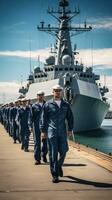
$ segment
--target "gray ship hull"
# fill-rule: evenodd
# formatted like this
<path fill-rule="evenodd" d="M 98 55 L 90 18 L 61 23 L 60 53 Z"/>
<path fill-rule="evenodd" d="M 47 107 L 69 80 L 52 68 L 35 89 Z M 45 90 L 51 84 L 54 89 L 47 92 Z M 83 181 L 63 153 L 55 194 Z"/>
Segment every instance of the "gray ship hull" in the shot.
<path fill-rule="evenodd" d="M 72 109 L 74 117 L 74 132 L 85 131 L 93 130 L 96 129 L 100 128 L 100 127 L 105 116 L 109 108 L 109 105 L 101 100 L 100 99 L 96 99 L 91 97 L 89 97 L 82 95 L 76 95 L 76 96 L 72 105 Z"/>

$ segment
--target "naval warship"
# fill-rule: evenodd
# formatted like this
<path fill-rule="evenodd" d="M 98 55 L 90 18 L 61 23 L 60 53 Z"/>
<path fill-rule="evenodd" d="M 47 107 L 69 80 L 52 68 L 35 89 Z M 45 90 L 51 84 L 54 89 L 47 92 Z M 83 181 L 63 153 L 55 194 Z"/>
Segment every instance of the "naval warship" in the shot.
<path fill-rule="evenodd" d="M 25 96 L 29 99 L 32 99 L 32 101 L 36 101 L 36 94 L 39 89 L 45 92 L 45 96 L 46 100 L 52 99 L 52 87 L 57 84 L 61 85 L 63 88 L 63 97 L 70 105 L 73 112 L 74 118 L 74 131 L 77 132 L 82 131 L 86 131 L 100 128 L 101 124 L 109 109 L 109 105 L 105 96 L 105 93 L 108 92 L 108 88 L 104 86 L 99 85 L 98 81 L 100 78 L 100 76 L 93 73 L 93 67 L 86 67 L 76 59 L 76 54 L 78 54 L 76 48 L 76 44 L 74 49 L 72 48 L 71 37 L 76 36 L 76 35 L 87 31 L 91 31 L 92 27 L 88 26 L 86 22 L 84 22 L 84 25 L 78 26 L 72 26 L 73 18 L 80 14 L 79 8 L 75 8 L 72 12 L 69 7 L 69 0 L 61 0 L 57 3 L 59 3 L 58 9 L 57 11 L 52 8 L 48 8 L 48 13 L 58 21 L 58 26 L 56 27 L 49 24 L 46 26 L 43 20 L 37 28 L 40 31 L 44 31 L 56 37 L 56 41 L 54 47 L 51 52 L 52 54 L 46 59 L 44 64 L 44 68 L 36 67 L 33 72 L 29 75 L 28 82 L 28 90 Z"/>

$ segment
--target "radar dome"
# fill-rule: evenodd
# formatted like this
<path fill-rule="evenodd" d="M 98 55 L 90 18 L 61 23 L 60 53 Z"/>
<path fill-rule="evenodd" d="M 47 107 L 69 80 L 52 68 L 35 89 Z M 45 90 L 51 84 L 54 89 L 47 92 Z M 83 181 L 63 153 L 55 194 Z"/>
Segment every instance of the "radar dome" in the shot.
<path fill-rule="evenodd" d="M 65 65 L 70 65 L 71 63 L 71 57 L 68 55 L 64 55 L 62 58 L 62 64 Z"/>
<path fill-rule="evenodd" d="M 35 74 L 40 72 L 40 67 L 35 66 L 34 68 L 34 72 Z"/>
<path fill-rule="evenodd" d="M 55 57 L 53 56 L 49 56 L 46 60 L 46 64 L 48 65 L 52 65 L 55 64 Z"/>

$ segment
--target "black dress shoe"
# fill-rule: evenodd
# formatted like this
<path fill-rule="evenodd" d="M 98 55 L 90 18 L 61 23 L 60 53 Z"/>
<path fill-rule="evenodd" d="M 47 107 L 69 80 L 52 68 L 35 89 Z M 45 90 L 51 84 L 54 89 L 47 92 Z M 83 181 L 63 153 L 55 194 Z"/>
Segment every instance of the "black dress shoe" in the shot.
<path fill-rule="evenodd" d="M 46 156 L 43 156 L 43 162 L 47 163 L 47 159 Z"/>
<path fill-rule="evenodd" d="M 59 183 L 59 181 L 58 177 L 54 176 L 52 180 L 53 183 Z"/>
<path fill-rule="evenodd" d="M 59 176 L 62 177 L 63 177 L 63 172 L 62 167 L 59 167 Z"/>
<path fill-rule="evenodd" d="M 16 144 L 16 141 L 12 142 L 15 144 Z"/>
<path fill-rule="evenodd" d="M 18 142 L 21 143 L 21 141 L 22 140 L 18 139 Z"/>
<path fill-rule="evenodd" d="M 29 150 L 28 149 L 24 149 L 25 152 L 29 152 Z"/>
<path fill-rule="evenodd" d="M 41 163 L 41 161 L 40 160 L 36 160 L 35 163 L 35 165 L 40 165 Z"/>
<path fill-rule="evenodd" d="M 23 144 L 22 146 L 21 144 L 21 150 L 25 149 L 24 148 Z"/>

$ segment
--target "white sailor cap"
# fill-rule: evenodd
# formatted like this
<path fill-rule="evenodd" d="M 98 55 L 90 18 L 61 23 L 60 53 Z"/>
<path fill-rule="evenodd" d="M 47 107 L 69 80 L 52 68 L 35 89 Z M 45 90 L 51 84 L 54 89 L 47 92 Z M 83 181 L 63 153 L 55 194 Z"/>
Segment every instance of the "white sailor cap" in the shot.
<path fill-rule="evenodd" d="M 58 85 L 55 85 L 51 88 L 54 90 L 63 90 L 63 89 L 60 85 L 56 84 Z"/>
<path fill-rule="evenodd" d="M 16 103 L 19 101 L 19 100 L 18 99 L 13 102 Z"/>
<path fill-rule="evenodd" d="M 18 98 L 18 102 L 21 102 L 23 100 L 20 98 Z"/>
<path fill-rule="evenodd" d="M 21 100 L 22 102 L 27 101 L 27 98 L 22 98 Z"/>
<path fill-rule="evenodd" d="M 43 95 L 46 94 L 42 91 L 39 91 L 38 90 L 37 95 Z"/>

